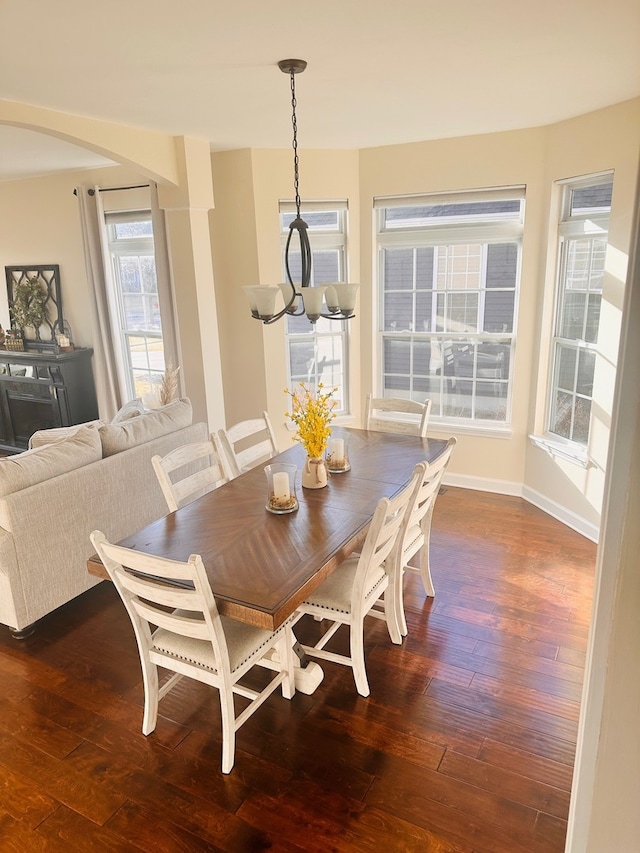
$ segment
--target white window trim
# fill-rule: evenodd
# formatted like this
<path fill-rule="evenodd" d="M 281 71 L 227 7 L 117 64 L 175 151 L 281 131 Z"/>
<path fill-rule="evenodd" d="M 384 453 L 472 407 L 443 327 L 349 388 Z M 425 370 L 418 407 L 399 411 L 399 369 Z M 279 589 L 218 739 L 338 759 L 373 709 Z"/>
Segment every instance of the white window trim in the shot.
<path fill-rule="evenodd" d="M 128 222 L 148 221 L 152 224 L 152 214 L 150 209 L 125 211 L 106 211 L 104 215 L 106 232 L 106 247 L 111 267 L 112 284 L 108 289 L 108 298 L 112 327 L 118 338 L 119 343 L 115 353 L 117 366 L 120 376 L 120 384 L 130 400 L 136 396 L 135 384 L 128 340 L 130 333 L 124 321 L 124 309 L 121 289 L 115 264 L 115 258 L 148 254 L 155 258 L 155 245 L 153 236 L 143 236 L 132 238 L 116 238 L 112 227 L 118 224 Z M 154 338 L 163 339 L 162 332 L 144 334 L 145 338 Z"/>
<path fill-rule="evenodd" d="M 382 347 L 385 338 L 394 334 L 382 331 L 380 319 L 384 314 L 384 293 L 381 285 L 382 269 L 381 260 L 382 250 L 391 247 L 398 248 L 461 244 L 477 242 L 488 243 L 517 243 L 519 248 L 517 264 L 513 329 L 511 333 L 511 356 L 506 405 L 506 420 L 498 422 L 431 416 L 432 431 L 445 431 L 453 430 L 480 436 L 508 438 L 512 435 L 513 378 L 515 371 L 524 225 L 524 212 L 526 205 L 526 188 L 523 184 L 508 187 L 490 188 L 470 191 L 381 197 L 373 198 L 376 212 L 376 256 L 377 260 L 375 313 L 374 324 L 376 343 L 375 351 L 377 384 L 380 389 L 383 383 L 381 372 L 383 361 Z M 429 224 L 419 228 L 384 228 L 384 209 L 390 207 L 414 206 L 434 204 L 513 200 L 522 201 L 521 216 L 499 222 L 486 222 L 475 226 L 468 223 L 452 222 L 445 227 Z M 493 333 L 478 333 L 467 335 L 489 340 Z M 426 339 L 432 339 L 435 334 L 450 337 L 450 333 L 427 333 Z M 412 337 L 420 338 L 424 333 L 413 332 Z M 495 338 L 504 338 L 504 335 L 495 334 Z"/>
<path fill-rule="evenodd" d="M 550 421 L 553 409 L 552 397 L 555 371 L 555 344 L 562 340 L 556 334 L 560 297 L 560 279 L 563 255 L 563 243 L 565 238 L 585 236 L 594 237 L 608 235 L 610 216 L 610 210 L 605 213 L 601 211 L 570 215 L 571 191 L 589 186 L 614 182 L 614 171 L 607 171 L 589 175 L 578 179 L 566 179 L 555 182 L 560 189 L 559 212 L 554 250 L 556 254 L 555 270 L 553 284 L 553 309 L 551 317 L 551 331 L 548 341 L 549 350 L 545 399 L 543 429 L 542 434 L 531 434 L 529 438 L 531 443 L 548 453 L 570 461 L 584 468 L 592 467 L 588 454 L 588 445 L 566 439 L 550 430 Z M 597 343 L 582 342 L 585 348 L 593 350 L 598 353 Z M 568 343 L 578 343 L 573 339 Z"/>
<path fill-rule="evenodd" d="M 325 250 L 340 250 L 342 255 L 342 267 L 340 281 L 349 282 L 348 229 L 348 203 L 346 199 L 332 200 L 307 200 L 300 204 L 301 215 L 307 212 L 338 211 L 340 224 L 338 228 L 321 231 L 309 228 L 308 234 L 313 252 Z M 336 331 L 316 332 L 298 333 L 288 333 L 285 319 L 286 372 L 288 387 L 292 385 L 289 343 L 298 339 L 303 339 L 313 335 L 314 341 L 320 338 L 338 334 L 342 337 L 342 346 L 343 362 L 342 366 L 343 384 L 343 408 L 334 421 L 344 423 L 352 421 L 350 395 L 350 334 L 348 321 L 333 320 L 329 322 L 336 326 Z M 295 202 L 291 200 L 279 200 L 279 216 L 284 213 L 295 213 L 297 210 Z M 287 234 L 281 231 L 282 253 L 286 243 Z M 284 255 L 283 257 L 283 275 L 284 273 Z"/>

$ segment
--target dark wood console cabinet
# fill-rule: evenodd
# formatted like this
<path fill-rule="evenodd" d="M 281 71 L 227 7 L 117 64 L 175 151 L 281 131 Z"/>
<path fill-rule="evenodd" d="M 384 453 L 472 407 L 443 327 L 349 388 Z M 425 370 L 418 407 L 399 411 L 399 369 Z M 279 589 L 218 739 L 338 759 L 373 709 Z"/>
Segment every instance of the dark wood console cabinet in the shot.
<path fill-rule="evenodd" d="M 91 361 L 93 349 L 81 348 L 69 352 L 41 351 L 18 351 L 0 350 L 0 452 L 9 453 L 19 452 L 27 448 L 30 436 L 37 430 L 73 425 L 98 418 L 97 403 Z"/>

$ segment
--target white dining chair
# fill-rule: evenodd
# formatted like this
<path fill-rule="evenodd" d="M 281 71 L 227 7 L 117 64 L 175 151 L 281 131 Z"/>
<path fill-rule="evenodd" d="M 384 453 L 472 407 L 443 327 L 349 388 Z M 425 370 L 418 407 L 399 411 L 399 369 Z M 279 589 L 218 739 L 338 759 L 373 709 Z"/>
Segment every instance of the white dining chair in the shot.
<path fill-rule="evenodd" d="M 143 735 L 150 735 L 156 727 L 159 701 L 185 676 L 215 687 L 219 692 L 222 721 L 222 773 L 229 773 L 233 767 L 235 754 L 235 733 L 280 685 L 285 699 L 294 696 L 293 643 L 290 621 L 274 632 L 220 616 L 200 555 L 191 555 L 185 563 L 146 554 L 109 543 L 102 532 L 96 530 L 91 533 L 91 541 L 114 583 L 130 617 L 136 637 L 143 675 L 144 693 Z M 266 667 L 277 672 L 260 692 L 240 684 L 240 679 L 267 655 Z M 236 716 L 233 694 L 249 700 L 248 705 Z M 158 666 L 174 673 L 159 687 Z M 278 656 L 270 654 L 275 649 Z"/>
<path fill-rule="evenodd" d="M 220 429 L 218 434 L 225 453 L 225 457 L 227 464 L 227 472 L 230 478 L 235 478 L 244 472 L 273 457 L 279 452 L 274 431 L 268 413 L 264 410 L 262 417 L 241 421 L 226 429 Z"/>
<path fill-rule="evenodd" d="M 393 578 L 387 573 L 394 569 L 396 564 L 387 560 L 393 549 L 405 514 L 408 501 L 414 490 L 415 477 L 394 497 L 380 499 L 373 517 L 361 553 L 355 553 L 340 564 L 336 570 L 296 610 L 295 622 L 308 613 L 317 620 L 330 619 L 331 625 L 313 646 L 302 645 L 308 656 L 352 667 L 358 693 L 365 697 L 370 694 L 366 671 L 364 652 L 364 618 L 368 615 L 385 620 L 392 643 L 401 644 L 393 599 Z M 350 626 L 350 655 L 343 655 L 326 650 L 325 646 L 342 625 Z"/>
<path fill-rule="evenodd" d="M 426 436 L 431 407 L 431 400 L 426 400 L 422 403 L 407 399 L 388 397 L 376 398 L 368 393 L 365 401 L 364 428 L 368 430 L 399 433 L 415 435 L 422 437 Z"/>
<path fill-rule="evenodd" d="M 151 461 L 169 509 L 170 513 L 227 482 L 230 478 L 223 462 L 223 453 L 218 436 L 212 433 L 209 440 L 180 446 L 162 457 L 154 455 Z"/>
<path fill-rule="evenodd" d="M 421 462 L 414 468 L 414 488 L 409 500 L 395 548 L 389 559 L 396 564 L 390 572 L 395 584 L 393 599 L 396 610 L 396 622 L 403 637 L 408 634 L 403 599 L 403 587 L 404 573 L 408 571 L 419 573 L 427 596 L 436 596 L 430 568 L 430 535 L 433 512 L 444 474 L 456 443 L 456 437 L 450 437 L 444 450 L 433 463 Z M 408 562 L 417 554 L 418 566 L 412 565 Z"/>

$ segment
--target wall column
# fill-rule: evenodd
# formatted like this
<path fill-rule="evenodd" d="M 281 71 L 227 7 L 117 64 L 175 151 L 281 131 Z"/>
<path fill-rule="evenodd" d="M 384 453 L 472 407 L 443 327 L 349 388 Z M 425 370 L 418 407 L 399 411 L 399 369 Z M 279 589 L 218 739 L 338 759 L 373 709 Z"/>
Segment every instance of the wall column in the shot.
<path fill-rule="evenodd" d="M 640 648 L 640 584 L 638 580 L 638 556 L 640 549 L 640 337 L 640 194 L 636 199 L 635 229 L 632 233 L 629 273 L 623 314 L 624 326 L 615 391 L 612 433 L 615 437 L 608 458 L 603 519 L 603 532 L 598 554 L 595 597 L 584 687 L 566 845 L 566 853 L 601 853 L 606 850 L 627 853 L 637 850 L 640 833 L 640 812 L 638 808 L 637 785 L 640 774 L 640 729 L 638 722 L 640 703 L 640 682 L 637 676 L 638 652 Z"/>
<path fill-rule="evenodd" d="M 215 297 L 209 226 L 209 212 L 214 205 L 209 145 L 206 140 L 181 137 L 175 139 L 177 160 L 180 174 L 179 187 L 158 186 L 159 204 L 165 211 L 181 372 L 186 394 L 192 401 L 195 420 L 207 421 L 210 431 L 225 426 L 225 417 L 217 313 Z"/>

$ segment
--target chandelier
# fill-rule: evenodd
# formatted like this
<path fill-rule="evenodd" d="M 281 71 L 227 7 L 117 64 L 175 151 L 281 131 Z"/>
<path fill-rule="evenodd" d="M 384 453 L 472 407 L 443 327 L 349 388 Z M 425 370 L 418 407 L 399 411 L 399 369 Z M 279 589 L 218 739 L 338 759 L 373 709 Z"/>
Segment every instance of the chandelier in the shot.
<path fill-rule="evenodd" d="M 251 285 L 243 287 L 249 301 L 252 316 L 266 324 L 271 324 L 286 315 L 295 316 L 306 315 L 312 324 L 322 317 L 334 320 L 345 320 L 353 317 L 358 284 L 336 283 L 311 286 L 312 255 L 308 235 L 308 226 L 300 214 L 301 201 L 299 191 L 299 164 L 297 130 L 295 75 L 304 71 L 307 65 L 306 61 L 298 59 L 288 59 L 278 62 L 279 69 L 290 76 L 293 138 L 292 145 L 294 157 L 294 182 L 296 215 L 290 223 L 284 258 L 287 281 L 278 285 Z M 290 265 L 290 252 L 294 232 L 297 236 L 293 251 L 298 247 L 301 265 L 300 283 L 294 283 Z M 276 312 L 276 302 L 278 294 L 282 295 L 284 307 Z"/>

